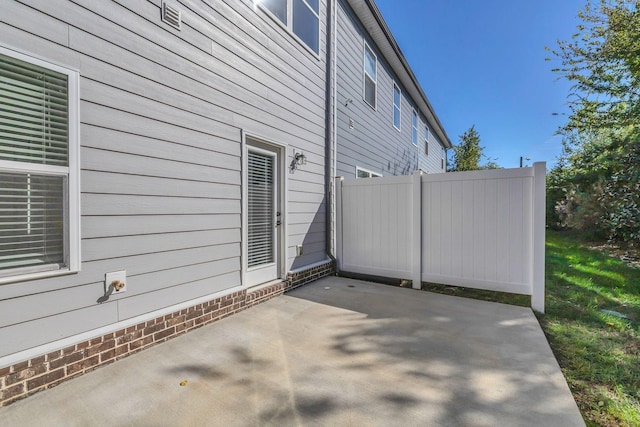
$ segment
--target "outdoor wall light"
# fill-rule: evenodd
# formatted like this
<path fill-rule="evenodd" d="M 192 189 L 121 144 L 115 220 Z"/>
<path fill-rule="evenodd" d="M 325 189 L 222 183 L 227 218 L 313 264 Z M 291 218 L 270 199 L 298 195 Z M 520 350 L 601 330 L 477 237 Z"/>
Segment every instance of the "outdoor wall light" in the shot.
<path fill-rule="evenodd" d="M 294 157 L 297 165 L 305 165 L 306 163 L 306 156 L 302 153 L 296 153 Z"/>
<path fill-rule="evenodd" d="M 299 166 L 306 165 L 306 156 L 304 153 L 300 152 L 299 153 L 294 151 L 293 159 L 290 165 L 290 171 L 293 173 L 298 167 Z"/>

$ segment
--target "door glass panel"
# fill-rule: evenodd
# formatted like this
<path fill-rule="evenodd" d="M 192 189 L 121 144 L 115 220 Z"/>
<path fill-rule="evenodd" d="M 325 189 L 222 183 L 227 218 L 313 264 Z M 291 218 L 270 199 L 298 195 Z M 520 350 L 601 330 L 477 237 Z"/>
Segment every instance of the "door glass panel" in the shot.
<path fill-rule="evenodd" d="M 248 152 L 248 268 L 274 262 L 274 235 L 275 231 L 274 210 L 274 157 L 253 152 Z"/>

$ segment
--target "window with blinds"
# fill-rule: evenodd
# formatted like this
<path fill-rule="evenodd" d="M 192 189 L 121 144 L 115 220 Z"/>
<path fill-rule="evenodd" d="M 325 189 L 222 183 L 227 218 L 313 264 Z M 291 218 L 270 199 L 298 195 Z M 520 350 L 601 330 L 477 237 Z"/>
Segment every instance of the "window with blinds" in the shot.
<path fill-rule="evenodd" d="M 247 264 L 249 268 L 274 262 L 274 234 L 275 230 L 274 213 L 274 197 L 275 193 L 274 172 L 274 157 L 254 152 L 248 152 L 248 213 L 248 245 Z"/>
<path fill-rule="evenodd" d="M 364 86 L 363 84 L 364 91 L 363 95 L 364 99 L 372 108 L 376 108 L 377 78 L 377 58 L 373 51 L 365 41 L 364 43 L 364 55 L 363 72 Z"/>
<path fill-rule="evenodd" d="M 393 124 L 395 128 L 399 131 L 401 130 L 401 93 L 400 89 L 394 81 L 393 90 Z"/>
<path fill-rule="evenodd" d="M 53 269 L 64 263 L 64 211 L 63 207 L 64 193 L 64 177 L 26 174 L 0 173 L 0 270 L 19 267 L 51 264 Z"/>
<path fill-rule="evenodd" d="M 412 143 L 417 146 L 418 142 L 418 118 L 417 114 L 415 110 L 413 110 L 412 113 Z"/>
<path fill-rule="evenodd" d="M 42 66 L 43 62 L 1 48 L 0 53 L 0 277 L 69 268 L 69 180 L 71 175 L 70 160 L 70 112 L 69 103 L 70 73 L 64 72 Z"/>
<path fill-rule="evenodd" d="M 0 159 L 49 165 L 68 166 L 68 142 L 69 138 L 68 117 L 68 76 L 0 54 Z"/>

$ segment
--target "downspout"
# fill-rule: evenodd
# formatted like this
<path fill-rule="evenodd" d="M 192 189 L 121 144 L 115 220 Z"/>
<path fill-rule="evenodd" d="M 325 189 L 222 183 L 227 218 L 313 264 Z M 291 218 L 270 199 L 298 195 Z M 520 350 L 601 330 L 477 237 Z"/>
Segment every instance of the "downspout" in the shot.
<path fill-rule="evenodd" d="M 327 33 L 326 88 L 326 92 L 325 96 L 326 102 L 325 139 L 325 194 L 327 198 L 325 202 L 326 215 L 325 216 L 325 227 L 326 233 L 325 237 L 326 247 L 325 246 L 326 255 L 337 265 L 336 259 L 333 253 L 332 243 L 334 238 L 335 231 L 333 226 L 334 188 L 333 188 L 335 172 L 337 163 L 337 153 L 336 149 L 337 145 L 336 106 L 336 61 L 337 39 L 336 35 L 337 13 L 337 0 L 328 0 L 328 17 L 327 21 L 328 29 Z"/>
<path fill-rule="evenodd" d="M 333 64 L 332 68 L 333 72 L 333 151 L 334 155 L 333 160 L 333 173 L 332 180 L 335 182 L 337 171 L 337 148 L 338 144 L 337 117 L 338 112 L 337 95 L 337 63 L 338 43 L 337 39 L 338 33 L 337 19 L 338 13 L 338 0 L 332 0 L 333 6 L 333 33 L 332 35 L 334 43 L 333 50 L 333 59 L 332 57 Z M 336 237 L 334 227 L 334 243 Z"/>

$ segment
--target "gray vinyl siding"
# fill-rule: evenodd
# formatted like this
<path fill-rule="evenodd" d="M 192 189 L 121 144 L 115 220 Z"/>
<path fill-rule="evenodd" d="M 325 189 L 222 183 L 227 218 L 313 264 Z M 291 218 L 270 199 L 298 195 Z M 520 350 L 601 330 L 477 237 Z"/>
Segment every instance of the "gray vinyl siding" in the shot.
<path fill-rule="evenodd" d="M 344 0 L 338 0 L 337 71 L 337 175 L 354 178 L 357 166 L 384 175 L 408 175 L 419 169 L 432 173 L 440 172 L 440 147 L 434 146 L 440 143 L 430 135 L 429 157 L 425 155 L 424 144 L 425 117 L 416 107 L 414 101 L 410 98 L 353 12 Z M 371 108 L 363 99 L 363 39 L 377 55 L 377 96 L 376 109 Z M 393 125 L 393 89 L 394 81 L 401 90 L 401 121 L 400 132 Z M 412 112 L 415 107 L 418 115 L 418 141 L 417 148 L 412 142 Z M 353 120 L 354 128 L 350 130 L 350 120 Z"/>
<path fill-rule="evenodd" d="M 429 132 L 429 138 L 428 142 L 429 146 L 429 156 L 421 156 L 419 160 L 420 162 L 420 167 L 423 171 L 427 171 L 430 173 L 440 173 L 446 171 L 441 167 L 442 149 L 443 146 L 440 142 L 437 136 L 431 132 Z M 424 144 L 424 140 L 425 139 L 421 138 L 422 143 Z M 445 166 L 446 169 L 446 163 Z"/>
<path fill-rule="evenodd" d="M 294 148 L 305 153 L 308 163 L 287 177 L 288 243 L 286 269 L 296 268 L 325 259 L 324 150 L 325 139 L 326 1 L 321 2 L 320 56 L 313 55 L 251 0 L 175 0 L 171 3 L 182 12 L 182 30 L 178 31 L 160 21 L 160 0 L 9 1 L 0 0 L 0 44 L 80 72 L 81 214 L 81 270 L 78 274 L 0 285 L 0 357 L 95 329 L 241 285 L 242 132 L 286 145 L 289 164 Z M 127 269 L 127 292 L 100 304 L 96 301 L 104 294 L 104 273 Z M 304 256 L 296 257 L 295 246 L 304 243 Z"/>

